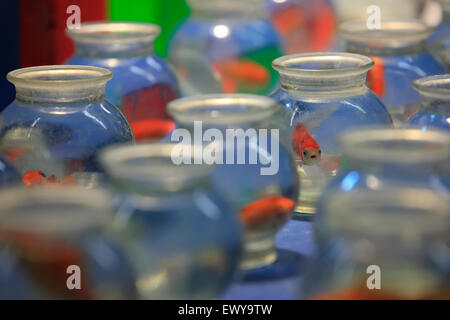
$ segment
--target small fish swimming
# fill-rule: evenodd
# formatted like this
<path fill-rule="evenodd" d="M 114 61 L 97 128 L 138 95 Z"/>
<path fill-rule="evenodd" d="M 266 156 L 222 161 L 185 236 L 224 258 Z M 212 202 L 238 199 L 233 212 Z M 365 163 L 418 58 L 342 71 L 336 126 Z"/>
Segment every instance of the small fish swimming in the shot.
<path fill-rule="evenodd" d="M 293 200 L 285 197 L 279 196 L 273 196 L 257 200 L 247 205 L 241 209 L 239 217 L 242 222 L 246 227 L 250 227 L 261 224 L 276 219 L 287 219 L 291 213 L 294 208 L 296 204 Z"/>
<path fill-rule="evenodd" d="M 38 170 L 29 170 L 24 174 L 22 178 L 22 183 L 23 181 L 24 185 L 29 187 L 39 185 L 60 185 L 75 184 L 76 182 L 72 174 L 64 178 L 60 181 L 58 181 L 54 175 L 53 175 L 48 178 L 46 178 L 46 176 L 42 171 Z"/>
<path fill-rule="evenodd" d="M 314 165 L 318 164 L 321 160 L 322 152 L 319 146 L 312 136 L 308 132 L 306 127 L 304 123 L 298 122 L 295 126 L 293 134 L 292 145 L 294 151 L 299 155 L 302 162 L 306 165 Z"/>
<path fill-rule="evenodd" d="M 237 92 L 239 86 L 243 86 L 247 88 L 257 87 L 268 84 L 270 80 L 270 73 L 265 67 L 252 60 L 245 58 L 240 59 L 214 63 L 214 68 L 220 75 L 222 82 L 224 93 L 233 93 Z"/>

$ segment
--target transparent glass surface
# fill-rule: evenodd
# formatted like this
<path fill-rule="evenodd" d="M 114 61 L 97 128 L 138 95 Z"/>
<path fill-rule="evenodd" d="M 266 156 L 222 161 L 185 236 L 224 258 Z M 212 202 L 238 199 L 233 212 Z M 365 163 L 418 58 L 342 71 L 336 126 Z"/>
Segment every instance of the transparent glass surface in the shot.
<path fill-rule="evenodd" d="M 350 300 L 370 300 L 374 299 L 397 300 L 450 299 L 450 278 L 448 273 L 450 252 L 450 239 L 449 235 L 450 219 L 448 194 L 439 193 L 432 189 L 413 186 L 387 185 L 382 181 L 384 187 L 375 189 L 357 188 L 348 192 L 337 192 L 330 194 L 325 198 L 319 214 L 326 215 L 331 236 L 320 245 L 307 271 L 303 288 L 303 298 L 315 299 Z"/>
<path fill-rule="evenodd" d="M 450 130 L 450 75 L 443 75 L 441 76 L 433 76 L 416 80 L 414 83 L 414 88 L 421 94 L 422 100 L 422 106 L 414 115 L 410 117 L 406 123 L 405 127 L 420 127 L 423 131 L 434 129 Z"/>
<path fill-rule="evenodd" d="M 8 74 L 8 78 L 16 87 L 16 99 L 1 113 L 2 121 L 0 129 L 0 148 L 4 156 L 17 168 L 21 175 L 33 170 L 39 170 L 47 177 L 55 176 L 59 181 L 74 173 L 81 172 L 96 172 L 100 170 L 96 157 L 99 150 L 111 144 L 134 141 L 130 126 L 121 112 L 104 97 L 104 89 L 106 82 L 113 76 L 109 70 L 94 67 L 62 66 L 44 66 L 16 70 Z"/>
<path fill-rule="evenodd" d="M 143 144 L 138 146 L 126 146 L 109 149 L 102 156 L 102 162 L 105 166 L 112 190 L 115 195 L 114 206 L 116 210 L 114 229 L 124 244 L 130 259 L 137 272 L 137 288 L 142 299 L 217 299 L 233 278 L 240 258 L 242 243 L 240 226 L 235 213 L 217 190 L 213 188 L 210 179 L 210 165 L 176 165 L 172 159 L 173 144 Z M 195 159 L 194 155 L 186 159 Z"/>
<path fill-rule="evenodd" d="M 334 44 L 336 29 L 336 19 L 330 2 L 326 0 L 269 0 L 267 4 L 267 8 L 269 12 L 271 21 L 282 38 L 286 54 L 292 54 L 304 52 L 326 51 L 331 48 Z"/>
<path fill-rule="evenodd" d="M 0 156 L 0 188 L 20 183 L 21 179 L 21 177 L 19 173 L 14 166 L 12 166 L 10 162 L 5 159 L 4 157 Z"/>
<path fill-rule="evenodd" d="M 450 1 L 446 0 L 439 0 L 443 10 L 443 17 L 440 25 L 437 26 L 434 32 L 430 37 L 428 43 L 430 50 L 435 58 L 442 63 L 445 67 L 447 72 L 450 72 L 450 52 L 449 54 L 450 46 Z"/>
<path fill-rule="evenodd" d="M 67 33 L 75 43 L 76 53 L 65 63 L 72 65 L 83 65 L 103 67 L 112 71 L 115 75 L 108 83 L 106 87 L 106 97 L 121 110 L 129 122 L 135 136 L 136 140 L 153 139 L 162 138 L 171 132 L 174 127 L 173 121 L 166 112 L 167 103 L 179 96 L 178 84 L 175 75 L 168 65 L 154 53 L 153 45 L 154 39 L 160 34 L 160 28 L 155 25 L 143 23 L 104 22 L 100 23 L 83 23 L 79 29 L 68 30 Z"/>
<path fill-rule="evenodd" d="M 172 135 L 172 141 L 187 142 L 174 134 L 187 131 L 195 140 L 187 141 L 203 149 L 203 153 L 206 157 L 209 151 L 214 150 L 212 161 L 217 164 L 212 175 L 214 184 L 222 195 L 232 204 L 233 209 L 239 213 L 239 218 L 244 228 L 244 256 L 240 266 L 246 270 L 269 265 L 276 260 L 275 235 L 289 219 L 298 197 L 299 189 L 299 182 L 292 155 L 289 149 L 280 143 L 278 133 L 270 125 L 270 118 L 277 109 L 276 102 L 266 97 L 250 95 L 206 95 L 177 100 L 169 104 L 169 111 L 176 120 L 178 128 Z M 213 134 L 215 138 L 206 138 L 209 134 Z M 240 136 L 239 142 L 234 134 Z"/>
<path fill-rule="evenodd" d="M 444 69 L 432 55 L 426 50 L 426 40 L 433 30 L 421 22 L 413 20 L 393 20 L 382 22 L 380 29 L 372 30 L 368 29 L 366 21 L 343 23 L 340 27 L 340 34 L 342 38 L 342 48 L 346 51 L 371 56 L 375 62 L 374 68 L 369 71 L 367 79 L 368 85 L 381 99 L 388 109 L 392 116 L 395 124 L 400 126 L 420 107 L 420 96 L 412 87 L 413 81 L 420 78 L 444 73 Z"/>
<path fill-rule="evenodd" d="M 315 222 L 316 237 L 321 243 L 332 236 L 329 225 L 331 213 L 323 208 L 328 198 L 346 194 L 350 195 L 362 191 L 367 192 L 381 190 L 397 189 L 426 190 L 441 197 L 449 199 L 450 195 L 450 168 L 449 164 L 450 144 L 450 136 L 446 132 L 436 131 L 423 131 L 419 129 L 370 129 L 372 130 L 354 131 L 344 134 L 341 139 L 341 143 L 344 153 L 339 175 L 329 183 L 319 202 L 318 211 Z"/>
<path fill-rule="evenodd" d="M 246 93 L 267 94 L 276 87 L 278 79 L 277 74 L 270 67 L 272 60 L 282 55 L 281 41 L 275 29 L 264 12 L 265 0 L 250 0 L 246 1 L 232 0 L 189 0 L 193 14 L 179 29 L 172 40 L 169 57 L 176 69 L 184 95 L 191 95 L 203 93 Z"/>
<path fill-rule="evenodd" d="M 281 87 L 271 95 L 282 105 L 272 120 L 273 124 L 280 129 L 282 139 L 293 151 L 295 155 L 301 186 L 300 198 L 295 212 L 298 216 L 307 217 L 313 215 L 316 210 L 316 202 L 329 180 L 337 175 L 341 159 L 341 151 L 337 139 L 340 134 L 352 128 L 374 126 L 392 126 L 392 120 L 384 105 L 376 95 L 365 85 L 366 73 L 373 65 L 373 61 L 367 57 L 351 54 L 329 53 L 305 54 L 286 56 L 274 61 L 274 68 L 280 72 L 281 78 Z"/>
<path fill-rule="evenodd" d="M 134 272 L 121 246 L 113 234 L 107 231 L 108 222 L 112 217 L 112 213 L 108 211 L 109 198 L 101 192 L 70 187 L 60 188 L 39 188 L 27 189 L 22 187 L 0 192 L 0 299 L 14 300 L 45 299 L 78 299 L 82 300 L 101 299 L 135 299 L 137 295 Z"/>

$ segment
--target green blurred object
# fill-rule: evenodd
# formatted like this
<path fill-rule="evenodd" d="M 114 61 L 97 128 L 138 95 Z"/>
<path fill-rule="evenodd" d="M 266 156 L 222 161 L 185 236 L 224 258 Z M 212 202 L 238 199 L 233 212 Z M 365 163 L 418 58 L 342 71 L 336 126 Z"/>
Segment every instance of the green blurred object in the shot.
<path fill-rule="evenodd" d="M 157 24 L 162 27 L 162 33 L 155 42 L 155 50 L 158 55 L 162 57 L 167 57 L 169 44 L 176 30 L 181 24 L 190 14 L 190 10 L 185 0 L 110 0 L 109 7 L 109 16 L 111 21 L 128 21 L 147 22 Z"/>

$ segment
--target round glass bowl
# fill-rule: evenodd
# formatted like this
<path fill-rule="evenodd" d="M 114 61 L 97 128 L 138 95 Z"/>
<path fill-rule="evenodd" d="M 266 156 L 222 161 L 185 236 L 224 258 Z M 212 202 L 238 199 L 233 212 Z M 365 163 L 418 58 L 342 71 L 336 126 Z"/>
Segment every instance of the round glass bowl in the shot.
<path fill-rule="evenodd" d="M 389 185 L 380 180 L 381 189 L 356 188 L 350 192 L 333 193 L 324 199 L 322 213 L 327 216 L 327 222 L 332 233 L 328 241 L 321 244 L 305 276 L 303 287 L 303 296 L 310 299 L 359 300 L 381 299 L 385 300 L 412 299 L 450 299 L 450 277 L 448 272 L 450 265 L 450 213 L 448 209 L 450 204 L 448 194 L 443 194 L 429 188 Z"/>
<path fill-rule="evenodd" d="M 269 265 L 276 261 L 275 235 L 290 218 L 299 194 L 299 180 L 291 151 L 279 140 L 279 129 L 271 127 L 270 122 L 271 118 L 278 108 L 276 101 L 264 96 L 223 94 L 221 95 L 206 95 L 176 100 L 170 103 L 168 109 L 176 121 L 177 129 L 172 133 L 171 140 L 181 145 L 193 145 L 205 163 L 216 164 L 212 175 L 213 183 L 219 191 L 232 205 L 234 210 L 239 212 L 239 218 L 244 228 L 244 256 L 240 266 L 245 269 L 253 269 Z"/>
<path fill-rule="evenodd" d="M 355 22 L 346 22 L 340 25 L 340 34 L 342 38 L 342 46 L 345 51 L 371 56 L 375 62 L 375 66 L 369 71 L 367 79 L 369 87 L 379 96 L 390 112 L 396 125 L 400 126 L 417 110 L 420 104 L 420 98 L 418 94 L 412 87 L 413 81 L 422 77 L 444 73 L 444 69 L 427 50 L 426 42 L 433 30 L 420 21 L 410 20 L 389 20 L 382 21 L 379 29 L 368 29 L 367 21 Z"/>
<path fill-rule="evenodd" d="M 7 187 L 16 184 L 20 184 L 21 182 L 21 177 L 17 170 L 7 161 L 4 157 L 0 156 L 0 188 L 5 187 Z"/>
<path fill-rule="evenodd" d="M 267 5 L 269 12 L 271 21 L 282 38 L 286 53 L 291 54 L 306 52 L 325 51 L 333 46 L 336 29 L 336 21 L 332 6 L 327 0 L 269 0 Z"/>
<path fill-rule="evenodd" d="M 320 201 L 315 223 L 316 237 L 320 243 L 333 235 L 328 226 L 330 219 L 329 215 L 333 213 L 323 209 L 329 198 L 343 194 L 351 195 L 360 191 L 372 191 L 396 189 L 427 190 L 445 198 L 450 197 L 450 169 L 449 165 L 450 145 L 450 136 L 446 132 L 436 131 L 423 131 L 419 129 L 373 129 L 349 132 L 341 136 L 341 143 L 344 153 L 340 173 L 327 187 Z"/>
<path fill-rule="evenodd" d="M 446 74 L 446 75 L 433 76 L 419 79 L 413 83 L 414 88 L 419 92 L 422 98 L 422 106 L 415 114 L 410 117 L 406 123 L 406 126 L 415 126 L 419 127 L 424 131 L 432 129 L 440 129 L 450 131 L 450 75 Z"/>
<path fill-rule="evenodd" d="M 281 104 L 276 115 L 271 119 L 274 126 L 280 128 L 281 139 L 293 150 L 296 158 L 297 168 L 301 181 L 301 192 L 296 212 L 299 216 L 307 217 L 313 215 L 316 210 L 316 202 L 329 180 L 337 174 L 341 158 L 341 151 L 337 139 L 340 134 L 352 128 L 374 126 L 392 126 L 392 121 L 390 115 L 381 101 L 365 84 L 367 72 L 372 68 L 374 63 L 371 58 L 355 54 L 343 53 L 314 53 L 285 56 L 273 61 L 273 67 L 280 72 L 281 87 L 271 95 Z"/>
<path fill-rule="evenodd" d="M 39 170 L 47 177 L 61 181 L 76 172 L 99 172 L 99 167 L 96 159 L 97 151 L 108 145 L 134 141 L 130 126 L 120 111 L 105 98 L 104 93 L 105 83 L 113 77 L 112 72 L 106 69 L 87 66 L 43 66 L 15 70 L 9 73 L 7 77 L 16 87 L 16 98 L 1 114 L 3 119 L 0 129 L 0 151 L 19 171 L 22 175 L 34 170 Z"/>
<path fill-rule="evenodd" d="M 112 234 L 106 230 L 108 225 L 113 213 L 108 211 L 109 199 L 104 193 L 77 187 L 55 188 L 31 188 L 14 188 L 0 192 L 0 299 L 40 299 L 135 299 L 137 295 L 134 273 L 120 245 Z"/>
<path fill-rule="evenodd" d="M 271 61 L 282 54 L 281 40 L 265 12 L 264 8 L 265 0 L 189 0 L 192 10 L 191 16 L 176 33 L 171 43 L 169 56 L 176 69 L 184 95 L 188 95 L 212 93 L 245 93 L 266 94 L 273 90 L 277 84 L 278 78 L 276 72 L 270 69 Z"/>
<path fill-rule="evenodd" d="M 101 158 L 115 196 L 116 215 L 114 221 L 114 229 L 121 238 L 127 250 L 129 257 L 137 271 L 137 287 L 142 299 L 205 299 L 218 298 L 230 282 L 238 265 L 242 246 L 241 229 L 235 214 L 210 182 L 211 166 L 193 164 L 197 158 L 195 154 L 177 157 L 177 145 L 163 144 L 144 144 L 135 146 L 114 147 L 104 152 Z M 179 163 L 176 160 L 191 161 L 192 165 Z"/>
<path fill-rule="evenodd" d="M 73 65 L 87 65 L 107 68 L 113 72 L 114 76 L 106 87 L 106 97 L 123 112 L 133 130 L 136 140 L 157 139 L 167 136 L 174 127 L 173 121 L 166 112 L 167 103 L 180 95 L 175 75 L 166 63 L 154 54 L 154 39 L 160 34 L 160 26 L 144 23 L 118 22 L 93 22 L 91 23 L 83 23 L 80 28 L 65 31 L 74 42 L 76 53 L 65 63 Z"/>
<path fill-rule="evenodd" d="M 439 61 L 445 66 L 447 72 L 450 72 L 450 52 L 449 54 L 450 46 L 450 0 L 438 0 L 440 3 L 443 10 L 443 15 L 441 23 L 439 26 L 437 26 L 434 32 L 430 37 L 428 42 L 429 48 L 434 57 Z"/>

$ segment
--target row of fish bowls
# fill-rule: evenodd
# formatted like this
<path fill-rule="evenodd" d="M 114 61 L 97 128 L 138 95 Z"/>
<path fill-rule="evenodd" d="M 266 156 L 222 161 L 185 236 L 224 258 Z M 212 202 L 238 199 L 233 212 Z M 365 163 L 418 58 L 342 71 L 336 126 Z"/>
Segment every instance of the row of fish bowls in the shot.
<path fill-rule="evenodd" d="M 176 120 L 177 129 L 164 141 L 118 144 L 105 148 L 98 157 L 100 174 L 86 172 L 73 178 L 77 183 L 42 177 L 40 172 L 29 171 L 21 178 L 29 187 L 14 186 L 14 168 L 5 160 L 2 167 L 2 182 L 8 179 L 10 188 L 4 188 L 0 195 L 0 298 L 129 299 L 186 299 L 219 298 L 229 284 L 243 274 L 263 268 L 269 268 L 277 262 L 275 236 L 287 222 L 295 217 L 305 167 L 323 166 L 321 148 L 300 123 L 293 131 L 285 131 L 278 103 L 267 97 L 247 95 L 207 95 L 176 100 L 169 105 L 169 111 Z M 329 243 L 352 230 L 371 230 L 378 235 L 383 234 L 384 219 L 390 222 L 389 231 L 401 226 L 401 219 L 394 219 L 385 213 L 410 215 L 414 211 L 415 221 L 428 221 L 427 227 L 440 228 L 436 236 L 450 229 L 448 209 L 450 135 L 446 132 L 434 130 L 380 128 L 353 129 L 339 136 L 334 157 L 325 164 L 334 172 L 333 177 L 324 177 L 326 185 L 320 194 L 315 227 L 318 243 Z M 407 200 L 420 193 L 432 200 L 414 209 Z M 396 206 L 386 208 L 387 196 Z M 313 272 L 308 279 L 313 279 L 318 274 Z"/>

